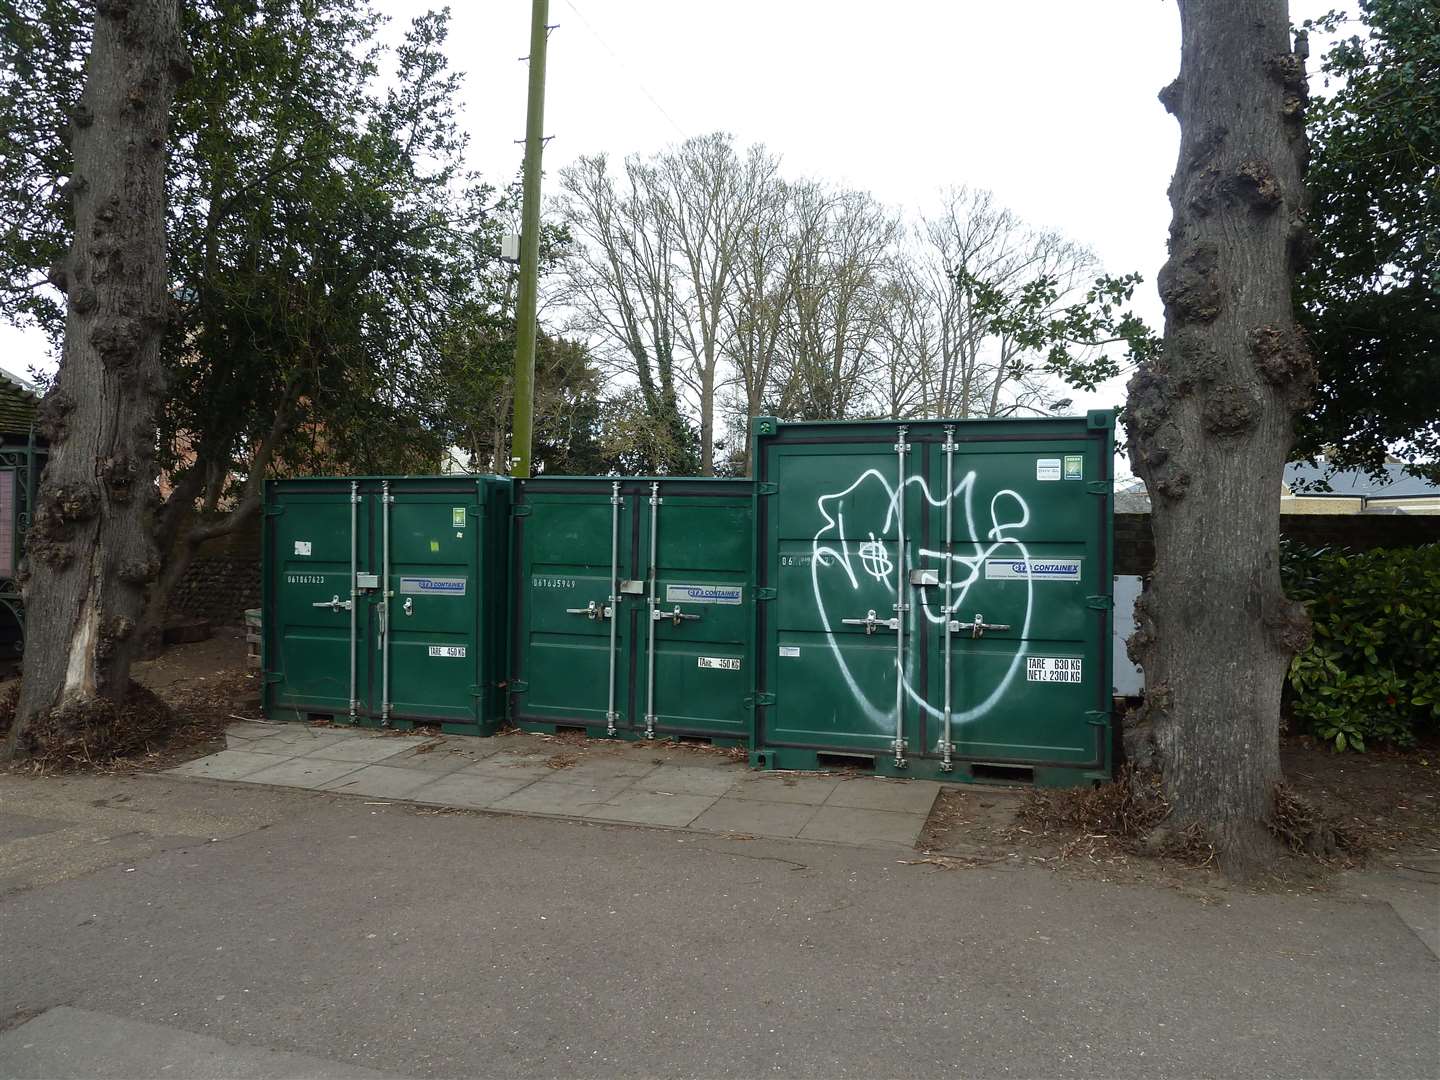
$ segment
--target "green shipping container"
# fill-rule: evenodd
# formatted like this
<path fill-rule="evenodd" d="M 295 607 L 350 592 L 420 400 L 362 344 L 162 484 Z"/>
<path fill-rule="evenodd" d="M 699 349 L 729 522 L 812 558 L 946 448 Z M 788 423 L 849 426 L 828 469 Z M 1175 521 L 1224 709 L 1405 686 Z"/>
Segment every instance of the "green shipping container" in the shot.
<path fill-rule="evenodd" d="M 528 730 L 585 729 L 591 736 L 707 738 L 722 745 L 746 739 L 751 721 L 748 703 L 752 681 L 754 493 L 749 481 L 681 479 L 540 478 L 515 481 L 511 716 L 517 725 Z"/>
<path fill-rule="evenodd" d="M 457 733 L 491 733 L 503 720 L 507 601 L 509 479 L 489 475 L 379 478 L 317 478 L 271 481 L 266 486 L 263 570 L 263 698 L 266 715 L 274 719 L 331 719 L 336 722 L 407 728 L 423 722 Z"/>
<path fill-rule="evenodd" d="M 1008 779 L 1069 786 L 1109 777 L 1111 767 L 1110 686 L 1113 416 L 1102 410 L 1085 418 L 947 422 L 781 423 L 765 417 L 753 422 L 759 544 L 754 765 L 808 770 L 835 758 L 862 759 L 879 773 L 961 780 Z"/>

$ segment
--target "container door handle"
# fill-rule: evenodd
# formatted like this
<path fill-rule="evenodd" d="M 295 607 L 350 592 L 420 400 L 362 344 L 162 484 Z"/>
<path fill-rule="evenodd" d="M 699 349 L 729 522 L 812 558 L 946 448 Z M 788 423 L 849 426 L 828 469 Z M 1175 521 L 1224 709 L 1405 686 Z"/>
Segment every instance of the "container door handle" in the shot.
<path fill-rule="evenodd" d="M 847 618 L 841 620 L 843 624 L 863 626 L 867 635 L 872 635 L 879 629 L 899 630 L 899 618 L 879 619 L 874 609 L 870 609 L 865 618 Z"/>
<path fill-rule="evenodd" d="M 983 615 L 977 613 L 972 623 L 962 623 L 955 620 L 951 620 L 948 627 L 951 633 L 956 633 L 966 629 L 970 630 L 972 638 L 977 639 L 984 637 L 984 631 L 991 630 L 1002 631 L 1011 629 L 1011 624 L 992 624 L 984 621 Z"/>
<path fill-rule="evenodd" d="M 652 609 L 652 621 L 671 620 L 673 625 L 677 627 L 681 624 L 682 620 L 699 620 L 702 615 L 683 612 L 678 604 L 669 613 L 658 609 Z"/>
<path fill-rule="evenodd" d="M 566 613 L 571 614 L 582 615 L 593 621 L 602 621 L 612 617 L 612 607 L 607 604 L 602 605 L 592 600 L 585 608 L 566 608 Z"/>
<path fill-rule="evenodd" d="M 342 601 L 338 595 L 334 595 L 331 601 L 313 602 L 311 607 L 322 608 L 327 608 L 336 612 L 343 610 L 351 610 L 352 606 L 352 602 L 348 600 Z"/>

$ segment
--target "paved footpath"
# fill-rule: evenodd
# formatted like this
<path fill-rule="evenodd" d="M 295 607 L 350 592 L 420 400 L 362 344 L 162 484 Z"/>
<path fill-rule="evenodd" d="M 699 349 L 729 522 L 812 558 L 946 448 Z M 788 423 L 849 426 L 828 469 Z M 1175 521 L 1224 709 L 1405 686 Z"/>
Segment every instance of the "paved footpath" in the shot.
<path fill-rule="evenodd" d="M 174 775 L 391 799 L 461 808 L 722 833 L 909 848 L 916 842 L 940 789 L 937 783 L 871 777 L 754 772 L 725 754 L 662 743 L 595 741 L 579 746 L 518 733 L 494 738 L 379 736 L 361 729 L 247 723 L 230 727 L 227 750 L 173 769 Z"/>
<path fill-rule="evenodd" d="M 1440 1059 L 1440 962 L 1385 903 L 1336 896 L 1223 894 L 1207 904 L 1172 890 L 1084 881 L 1036 868 L 936 869 L 895 848 L 471 812 L 249 783 L 206 783 L 164 774 L 128 777 L 0 778 L 0 1076 L 835 1077 L 1435 1077 Z"/>

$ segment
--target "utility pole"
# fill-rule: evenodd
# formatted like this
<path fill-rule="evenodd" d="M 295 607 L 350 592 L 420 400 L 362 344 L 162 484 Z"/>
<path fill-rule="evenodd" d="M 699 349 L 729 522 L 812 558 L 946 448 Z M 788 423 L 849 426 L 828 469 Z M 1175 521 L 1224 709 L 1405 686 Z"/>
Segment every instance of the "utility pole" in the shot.
<path fill-rule="evenodd" d="M 528 477 L 531 473 L 534 397 L 534 372 L 537 331 L 537 306 L 541 179 L 543 146 L 545 67 L 548 32 L 548 0 L 532 0 L 532 18 L 523 183 L 520 278 L 517 306 L 517 344 L 514 378 L 514 411 L 511 476 Z"/>

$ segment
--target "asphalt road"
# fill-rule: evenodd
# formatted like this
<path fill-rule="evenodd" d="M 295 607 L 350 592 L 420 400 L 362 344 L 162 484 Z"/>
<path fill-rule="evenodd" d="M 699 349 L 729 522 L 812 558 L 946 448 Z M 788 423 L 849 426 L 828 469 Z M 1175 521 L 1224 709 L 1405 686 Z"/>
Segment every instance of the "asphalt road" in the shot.
<path fill-rule="evenodd" d="M 362 800 L 142 777 L 46 788 L 38 781 L 0 777 L 0 889 L 0 1076 L 46 1075 L 419 1076 L 781 1076 L 1432 1077 L 1440 1073 L 1440 962 L 1387 905 L 1302 896 L 1236 894 L 1214 905 L 1168 890 L 1079 881 L 1038 869 L 935 870 L 894 852 L 801 842 L 740 840 L 522 818 L 425 812 Z"/>

